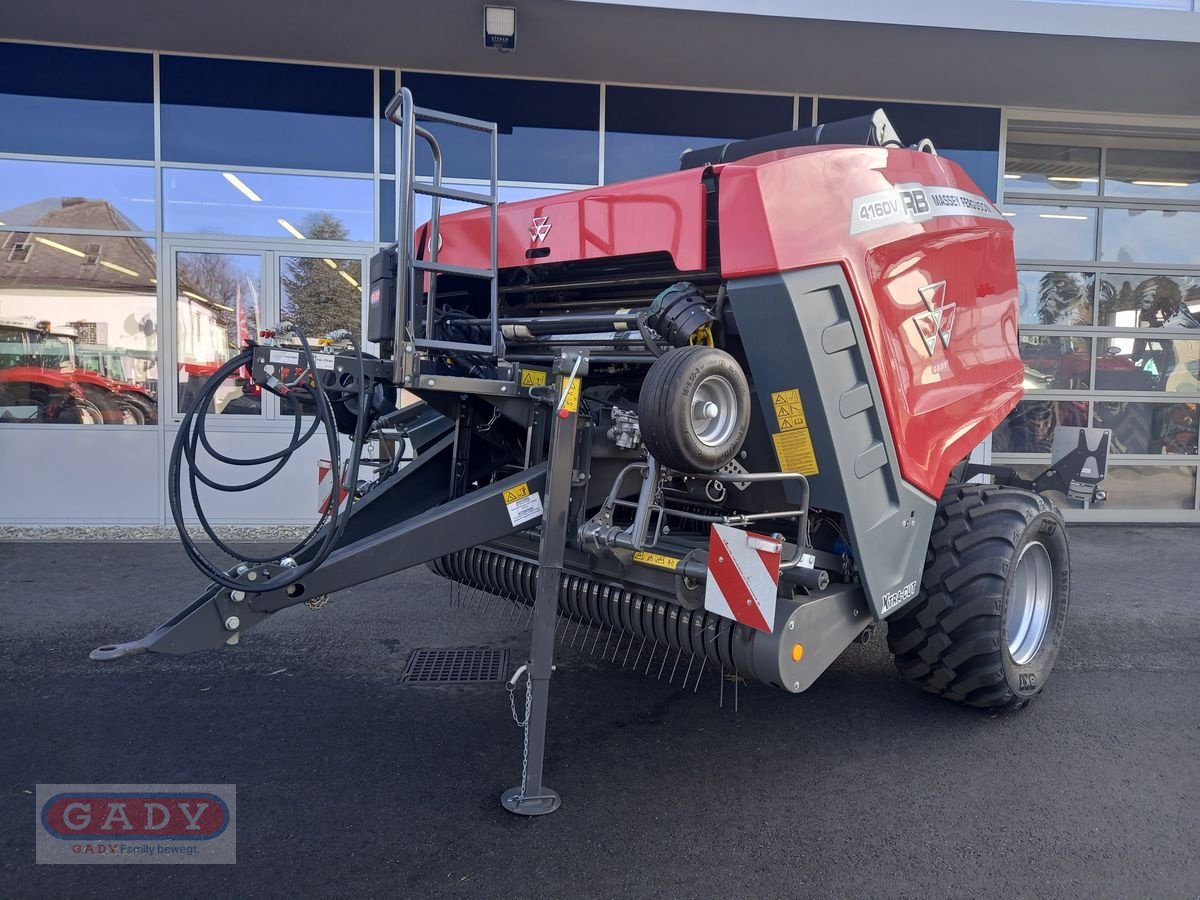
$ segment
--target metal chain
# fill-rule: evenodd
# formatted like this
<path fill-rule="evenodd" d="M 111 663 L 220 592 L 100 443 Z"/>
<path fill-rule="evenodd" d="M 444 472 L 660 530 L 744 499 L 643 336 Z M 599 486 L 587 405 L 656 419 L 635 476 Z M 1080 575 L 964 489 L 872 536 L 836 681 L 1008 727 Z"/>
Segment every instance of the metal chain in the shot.
<path fill-rule="evenodd" d="M 331 599 L 330 594 L 326 593 L 305 601 L 305 605 L 309 608 L 315 610 L 321 609 Z"/>
<path fill-rule="evenodd" d="M 515 697 L 516 683 L 522 674 L 527 672 L 526 666 L 521 666 L 507 684 L 507 688 L 512 716 L 515 723 L 523 729 L 523 751 L 521 785 L 520 791 L 514 799 L 517 804 L 524 800 L 527 787 L 528 758 L 529 750 L 529 726 L 532 702 L 532 689 L 531 680 L 526 674 L 526 682 L 524 720 L 517 715 Z"/>

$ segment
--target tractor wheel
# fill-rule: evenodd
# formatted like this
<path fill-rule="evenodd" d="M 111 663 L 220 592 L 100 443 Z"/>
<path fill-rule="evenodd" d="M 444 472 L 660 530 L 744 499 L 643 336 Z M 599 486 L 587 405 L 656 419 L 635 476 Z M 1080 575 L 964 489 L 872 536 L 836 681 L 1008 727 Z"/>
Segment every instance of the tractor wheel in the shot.
<path fill-rule="evenodd" d="M 916 599 L 888 621 L 888 644 L 901 675 L 925 690 L 971 706 L 1013 708 L 1024 706 L 1045 686 L 1060 650 L 1069 601 L 1069 548 L 1060 512 L 1042 496 L 1022 490 L 992 485 L 951 484 L 939 503 L 926 561 L 921 592 Z"/>
<path fill-rule="evenodd" d="M 706 346 L 690 346 L 670 350 L 654 362 L 645 376 L 639 398 L 639 422 L 642 438 L 648 450 L 663 465 L 683 472 L 700 473 L 716 471 L 733 459 L 745 441 L 750 419 L 750 390 L 745 374 L 731 355 L 719 349 Z"/>

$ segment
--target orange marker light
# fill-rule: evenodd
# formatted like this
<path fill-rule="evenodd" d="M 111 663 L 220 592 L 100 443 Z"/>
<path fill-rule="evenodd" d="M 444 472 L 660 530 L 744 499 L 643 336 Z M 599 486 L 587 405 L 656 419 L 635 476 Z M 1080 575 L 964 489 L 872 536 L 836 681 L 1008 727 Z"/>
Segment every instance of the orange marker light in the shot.
<path fill-rule="evenodd" d="M 794 662 L 799 662 L 802 660 L 804 653 L 804 646 L 798 643 L 793 646 L 791 655 Z"/>

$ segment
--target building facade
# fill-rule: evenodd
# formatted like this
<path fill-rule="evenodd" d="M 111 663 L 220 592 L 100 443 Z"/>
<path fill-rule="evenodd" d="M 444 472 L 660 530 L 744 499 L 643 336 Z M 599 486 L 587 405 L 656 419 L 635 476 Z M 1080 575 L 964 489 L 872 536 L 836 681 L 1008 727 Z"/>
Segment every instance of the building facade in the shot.
<path fill-rule="evenodd" d="M 599 3 L 580 0 L 517 1 L 516 48 L 504 54 L 483 47 L 484 5 L 454 0 L 434 7 L 355 0 L 307 21 L 293 7 L 268 1 L 252 14 L 224 0 L 149 20 L 131 0 L 111 2 L 103 19 L 77 21 L 62 1 L 50 0 L 0 30 L 0 524 L 158 524 L 167 522 L 165 472 L 178 420 L 195 387 L 233 354 L 244 337 L 285 318 L 316 334 L 345 326 L 361 334 L 367 260 L 395 237 L 396 134 L 380 111 L 401 83 L 425 106 L 499 122 L 501 199 L 529 198 L 674 170 L 683 150 L 884 109 L 906 142 L 928 137 L 999 204 L 1016 229 L 1027 398 L 993 436 L 992 459 L 1030 471 L 1045 466 L 1056 424 L 1112 427 L 1114 446 L 1105 504 L 1069 514 L 1082 520 L 1200 521 L 1198 417 L 1200 406 L 1200 91 L 1200 14 L 1191 0 L 1103 3 L 985 0 L 969 5 L 940 0 L 905 4 L 848 0 L 835 15 L 811 2 L 709 0 Z M 299 523 L 315 518 L 317 441 L 263 490 L 204 500 L 214 522 Z M 271 452 L 291 435 L 290 413 L 241 377 L 231 377 L 216 398 L 209 434 L 216 448 Z M 486 179 L 486 147 L 447 133 L 444 146 L 448 179 L 467 187 Z"/>

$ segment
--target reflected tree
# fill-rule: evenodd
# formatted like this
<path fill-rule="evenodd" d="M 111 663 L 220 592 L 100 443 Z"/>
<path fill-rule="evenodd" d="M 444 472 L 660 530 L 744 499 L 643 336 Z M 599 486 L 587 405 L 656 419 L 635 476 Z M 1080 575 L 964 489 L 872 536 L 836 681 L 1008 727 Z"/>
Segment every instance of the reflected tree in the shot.
<path fill-rule="evenodd" d="M 1090 284 L 1073 273 L 1061 272 L 1048 272 L 1040 279 L 1039 288 L 1038 315 L 1040 324 L 1089 324 L 1091 320 Z"/>
<path fill-rule="evenodd" d="M 348 329 L 359 337 L 362 302 L 361 297 L 361 265 L 357 262 L 319 257 L 290 257 L 281 266 L 281 312 L 284 319 L 293 323 L 313 340 L 338 329 Z M 326 241 L 344 241 L 349 239 L 349 230 L 341 220 L 326 212 L 311 214 L 304 220 L 302 230 L 308 239 Z"/>

